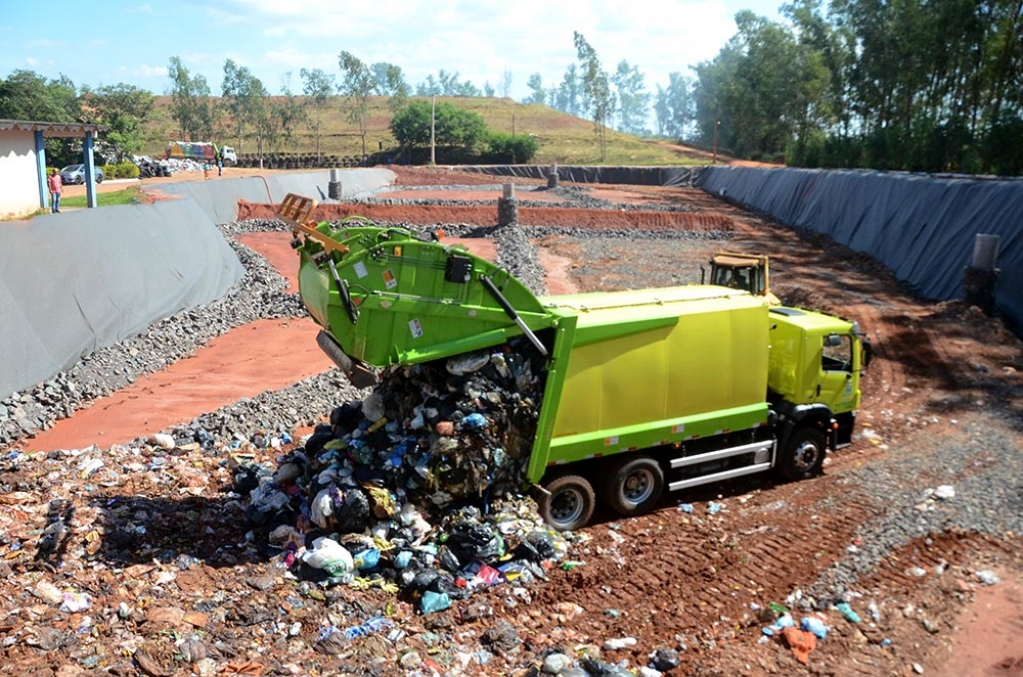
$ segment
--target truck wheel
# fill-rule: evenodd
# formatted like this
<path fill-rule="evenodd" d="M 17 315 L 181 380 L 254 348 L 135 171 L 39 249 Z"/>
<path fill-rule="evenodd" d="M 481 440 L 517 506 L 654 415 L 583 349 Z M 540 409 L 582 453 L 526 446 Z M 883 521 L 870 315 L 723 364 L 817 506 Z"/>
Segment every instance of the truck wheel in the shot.
<path fill-rule="evenodd" d="M 538 498 L 539 512 L 551 527 L 558 531 L 574 530 L 585 526 L 593 515 L 595 504 L 595 496 L 591 484 L 585 479 L 576 475 L 566 475 L 555 478 L 545 485 L 546 493 L 540 492 Z"/>
<path fill-rule="evenodd" d="M 826 439 L 824 433 L 814 427 L 804 426 L 794 430 L 783 452 L 779 464 L 779 469 L 782 476 L 791 481 L 795 481 L 811 477 L 820 473 L 826 453 Z"/>
<path fill-rule="evenodd" d="M 615 461 L 610 467 L 605 480 L 602 494 L 608 505 L 623 516 L 632 516 L 642 514 L 653 508 L 661 496 L 664 484 L 663 470 L 656 460 L 648 456 L 627 456 Z"/>

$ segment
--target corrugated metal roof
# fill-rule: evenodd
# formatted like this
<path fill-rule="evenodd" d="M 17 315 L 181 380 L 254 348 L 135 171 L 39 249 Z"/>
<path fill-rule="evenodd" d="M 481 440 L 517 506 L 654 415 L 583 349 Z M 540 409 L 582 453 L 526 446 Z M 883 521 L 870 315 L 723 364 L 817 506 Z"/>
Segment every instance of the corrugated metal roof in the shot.
<path fill-rule="evenodd" d="M 47 122 L 0 119 L 0 131 L 14 130 L 19 131 L 41 131 L 47 136 L 83 136 L 88 132 L 96 133 L 108 131 L 108 127 L 86 123 L 55 123 Z"/>

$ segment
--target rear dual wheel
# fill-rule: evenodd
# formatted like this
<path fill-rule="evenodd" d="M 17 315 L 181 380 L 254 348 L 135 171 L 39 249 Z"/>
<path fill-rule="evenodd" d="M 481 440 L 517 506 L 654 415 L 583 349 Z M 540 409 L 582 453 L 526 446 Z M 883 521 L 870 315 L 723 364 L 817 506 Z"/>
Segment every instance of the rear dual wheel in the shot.
<path fill-rule="evenodd" d="M 660 498 L 664 487 L 664 473 L 659 463 L 650 456 L 627 455 L 614 460 L 608 468 L 601 489 L 601 495 L 605 502 L 618 513 L 624 516 L 633 516 L 643 514 L 653 509 Z"/>
<path fill-rule="evenodd" d="M 595 506 L 595 495 L 591 484 L 585 478 L 575 475 L 564 475 L 553 479 L 544 486 L 544 491 L 540 492 L 537 501 L 540 513 L 551 527 L 558 531 L 574 530 L 586 525 L 592 516 Z"/>

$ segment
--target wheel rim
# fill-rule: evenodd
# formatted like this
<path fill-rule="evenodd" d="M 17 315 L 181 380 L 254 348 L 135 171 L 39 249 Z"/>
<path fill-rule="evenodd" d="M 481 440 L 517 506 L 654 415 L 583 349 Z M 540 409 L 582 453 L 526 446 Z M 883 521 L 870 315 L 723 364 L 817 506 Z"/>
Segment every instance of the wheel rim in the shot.
<path fill-rule="evenodd" d="M 621 491 L 622 497 L 627 501 L 635 505 L 641 504 L 650 498 L 653 492 L 654 484 L 654 478 L 652 472 L 646 469 L 639 469 L 626 476 L 623 483 Z"/>
<path fill-rule="evenodd" d="M 560 525 L 569 524 L 579 519 L 583 514 L 585 502 L 581 492 L 577 489 L 571 488 L 566 488 L 552 497 L 550 505 L 549 515 L 551 520 Z"/>
<path fill-rule="evenodd" d="M 796 469 L 803 472 L 807 471 L 814 467 L 818 459 L 820 452 L 818 445 L 813 440 L 807 440 L 802 442 L 794 449 L 793 458 Z"/>

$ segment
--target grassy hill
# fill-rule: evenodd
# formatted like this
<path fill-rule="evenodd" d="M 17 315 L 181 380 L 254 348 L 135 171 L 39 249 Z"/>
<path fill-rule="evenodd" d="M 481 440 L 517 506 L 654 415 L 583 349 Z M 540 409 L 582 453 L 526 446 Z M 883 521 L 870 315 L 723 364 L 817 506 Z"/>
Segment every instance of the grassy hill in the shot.
<path fill-rule="evenodd" d="M 533 163 L 629 165 L 660 165 L 705 164 L 709 162 L 707 154 L 664 143 L 660 140 L 645 139 L 611 130 L 607 132 L 607 159 L 601 164 L 598 142 L 592 122 L 537 104 L 522 104 L 506 98 L 438 97 L 437 103 L 444 102 L 480 114 L 491 130 L 509 133 L 534 135 L 540 146 Z M 362 156 L 362 143 L 357 125 L 347 122 L 340 97 L 333 97 L 321 115 L 321 152 L 328 155 Z M 397 147 L 389 129 L 391 118 L 386 97 L 370 97 L 367 124 L 366 149 L 368 153 Z M 160 96 L 148 124 L 146 155 L 160 155 L 168 140 L 177 140 L 176 126 L 170 116 L 170 97 Z M 303 123 L 290 138 L 274 150 L 283 153 L 315 154 L 315 138 L 308 126 Z M 238 139 L 230 130 L 213 140 L 219 144 L 233 146 L 238 153 L 255 152 L 255 138 Z"/>

